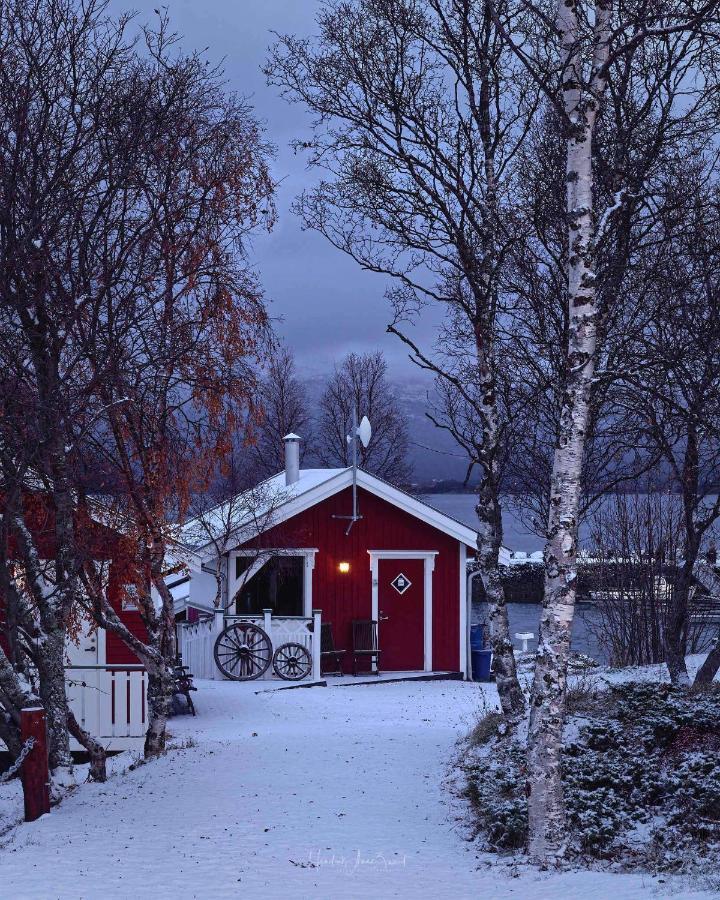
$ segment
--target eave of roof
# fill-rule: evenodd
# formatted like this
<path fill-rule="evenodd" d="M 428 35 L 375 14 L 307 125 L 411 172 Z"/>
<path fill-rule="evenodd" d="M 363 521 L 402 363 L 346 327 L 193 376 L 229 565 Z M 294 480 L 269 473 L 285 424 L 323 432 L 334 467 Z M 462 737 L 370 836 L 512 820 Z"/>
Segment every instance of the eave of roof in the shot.
<path fill-rule="evenodd" d="M 352 467 L 343 469 L 301 470 L 300 482 L 285 488 L 283 472 L 262 483 L 269 492 L 282 487 L 288 495 L 282 496 L 272 516 L 264 527 L 260 527 L 250 534 L 251 522 L 240 520 L 236 529 L 229 530 L 221 549 L 223 553 L 249 539 L 293 517 L 352 485 Z M 477 543 L 477 533 L 463 523 L 408 493 L 365 471 L 357 469 L 358 486 L 473 549 Z M 218 549 L 216 541 L 210 539 L 187 549 L 195 556 L 205 560 L 217 555 Z M 197 530 L 197 519 L 194 524 L 189 522 L 182 530 L 189 536 L 193 527 Z M 242 507 L 242 494 L 233 500 Z"/>

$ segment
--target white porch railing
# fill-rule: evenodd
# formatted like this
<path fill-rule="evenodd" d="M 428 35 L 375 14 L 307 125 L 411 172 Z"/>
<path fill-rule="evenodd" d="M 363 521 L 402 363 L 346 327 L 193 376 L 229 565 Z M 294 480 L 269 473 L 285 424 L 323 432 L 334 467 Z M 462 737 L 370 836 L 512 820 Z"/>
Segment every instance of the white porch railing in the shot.
<path fill-rule="evenodd" d="M 110 748 L 122 749 L 128 738 L 138 738 L 143 736 L 147 728 L 147 673 L 141 665 L 90 665 L 86 666 L 71 666 L 66 668 L 66 687 L 70 706 L 80 725 L 104 743 L 113 738 L 109 743 Z"/>
<path fill-rule="evenodd" d="M 294 642 L 306 647 L 311 656 L 312 664 L 311 680 L 316 681 L 320 679 L 321 623 L 321 612 L 315 609 L 312 617 L 273 616 L 268 609 L 260 616 L 227 616 L 217 613 L 212 617 L 192 624 L 183 623 L 180 649 L 183 663 L 196 678 L 224 679 L 214 662 L 214 645 L 220 631 L 228 625 L 240 621 L 250 622 L 264 629 L 271 640 L 273 653 L 283 643 Z M 261 678 L 265 680 L 275 678 L 272 665 Z"/>

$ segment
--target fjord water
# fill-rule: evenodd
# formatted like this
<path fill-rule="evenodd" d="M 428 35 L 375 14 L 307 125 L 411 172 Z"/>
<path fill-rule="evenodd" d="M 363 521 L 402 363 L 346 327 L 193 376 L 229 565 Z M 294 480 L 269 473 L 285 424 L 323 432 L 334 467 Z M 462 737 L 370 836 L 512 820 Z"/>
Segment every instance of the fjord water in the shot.
<path fill-rule="evenodd" d="M 597 611 L 591 606 L 578 605 L 573 624 L 572 648 L 574 652 L 583 653 L 603 663 L 607 661 L 597 641 L 593 625 L 598 621 Z M 470 493 L 427 494 L 421 498 L 433 507 L 473 528 L 477 528 L 477 517 L 475 512 L 476 496 Z M 513 551 L 531 553 L 543 550 L 543 538 L 531 532 L 511 508 L 504 504 L 503 515 L 504 545 Z M 509 603 L 508 608 L 511 633 L 516 647 L 521 647 L 522 643 L 514 637 L 516 633 L 532 632 L 536 638 L 527 643 L 530 650 L 536 649 L 541 606 L 536 603 Z M 475 604 L 473 610 L 473 623 L 485 621 L 486 610 L 483 604 Z"/>

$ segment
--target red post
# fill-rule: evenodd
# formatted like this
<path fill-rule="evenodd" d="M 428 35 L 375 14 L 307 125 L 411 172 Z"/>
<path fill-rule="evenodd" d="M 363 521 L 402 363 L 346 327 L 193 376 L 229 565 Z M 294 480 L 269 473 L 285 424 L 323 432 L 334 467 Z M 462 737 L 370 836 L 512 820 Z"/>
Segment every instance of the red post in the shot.
<path fill-rule="evenodd" d="M 35 742 L 33 747 L 22 766 L 22 780 L 24 797 L 25 821 L 33 821 L 50 811 L 50 798 L 47 738 L 45 712 L 43 707 L 21 709 L 21 738 L 23 742 L 32 737 Z"/>

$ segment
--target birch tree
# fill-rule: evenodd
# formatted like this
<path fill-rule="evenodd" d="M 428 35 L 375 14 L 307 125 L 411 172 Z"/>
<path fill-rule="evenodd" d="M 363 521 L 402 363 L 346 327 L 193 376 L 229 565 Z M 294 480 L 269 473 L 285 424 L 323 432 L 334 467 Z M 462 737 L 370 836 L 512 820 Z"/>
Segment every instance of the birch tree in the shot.
<path fill-rule="evenodd" d="M 38 674 L 38 694 L 46 709 L 49 734 L 49 758 L 54 788 L 72 779 L 68 731 L 69 714 L 64 679 L 65 641 L 78 594 L 76 512 L 72 488 L 79 458 L 74 437 L 88 427 L 94 413 L 91 381 L 73 340 L 96 298 L 121 271 L 124 251 L 138 234 L 131 226 L 116 232 L 116 255 L 98 279 L 94 253 L 107 242 L 108 224 L 117 210 L 119 165 L 103 151 L 108 122 L 117 108 L 117 86 L 132 63 L 132 44 L 125 39 L 126 17 L 114 22 L 104 18 L 105 3 L 89 2 L 80 7 L 71 0 L 35 0 L 29 3 L 11 1 L 0 5 L 0 343 L 2 374 L 0 450 L 3 484 L 3 581 L 15 619 L 10 627 L 21 630 Z M 33 522 L 32 498 L 41 496 L 47 515 Z M 22 573 L 23 591 L 17 590 L 17 571 Z"/>
<path fill-rule="evenodd" d="M 554 450 L 558 440 L 565 389 L 566 370 L 564 345 L 568 329 L 566 195 L 564 136 L 561 118 L 547 106 L 532 128 L 522 148 L 517 193 L 524 221 L 506 269 L 503 285 L 512 311 L 502 345 L 507 360 L 512 438 L 510 442 L 506 478 L 512 489 L 510 501 L 529 529 L 539 535 L 546 535 Z M 657 254 L 657 236 L 652 229 L 654 213 L 632 203 L 607 223 L 597 262 L 602 354 L 601 372 L 594 385 L 584 451 L 579 518 L 586 516 L 604 495 L 640 478 L 653 462 L 645 453 L 637 453 L 629 414 L 617 402 L 617 376 L 634 363 L 632 339 L 648 316 L 642 311 L 644 287 L 636 265 L 647 249 Z M 606 105 L 595 149 L 595 191 L 601 203 L 612 204 L 621 170 L 629 184 L 657 183 L 657 172 L 670 164 L 666 153 L 659 153 L 656 139 L 666 123 L 648 120 L 635 80 L 627 79 L 614 86 L 613 102 Z M 682 155 L 674 141 L 673 158 Z"/>
<path fill-rule="evenodd" d="M 142 279 L 136 290 L 109 292 L 88 330 L 78 337 L 86 365 L 96 376 L 96 394 L 102 413 L 96 428 L 84 438 L 88 458 L 98 460 L 111 488 L 110 514 L 127 536 L 130 569 L 145 576 L 134 585 L 146 636 L 135 634 L 120 620 L 98 566 L 86 558 L 81 569 L 90 611 L 99 625 L 116 633 L 148 669 L 148 725 L 144 752 L 148 758 L 164 752 L 176 651 L 173 600 L 165 580 L 168 551 L 195 493 L 206 489 L 217 468 L 231 453 L 234 441 L 258 416 L 260 362 L 269 346 L 269 325 L 262 292 L 244 247 L 254 230 L 271 226 L 273 183 L 268 170 L 268 147 L 248 105 L 223 90 L 221 72 L 211 69 L 200 54 L 179 54 L 165 19 L 157 32 L 146 34 L 148 58 L 136 60 L 131 101 L 141 94 L 150 120 L 127 178 L 140 189 L 135 209 L 145 222 L 144 239 L 133 255 Z M 121 148 L 133 134 L 134 118 L 121 119 L 116 141 Z"/>
<path fill-rule="evenodd" d="M 634 346 L 639 371 L 627 373 L 621 399 L 635 416 L 635 441 L 663 463 L 669 488 L 677 495 L 682 511 L 680 544 L 668 618 L 664 631 L 664 657 L 673 683 L 688 686 L 690 681 L 685 660 L 689 622 L 689 603 L 696 579 L 696 570 L 720 514 L 716 488 L 720 474 L 720 359 L 716 338 L 720 301 L 718 282 L 720 275 L 720 208 L 715 180 L 716 152 L 685 162 L 684 178 L 668 186 L 668 193 L 680 196 L 673 212 L 665 216 L 657 229 L 659 251 L 643 262 L 652 271 L 652 286 L 646 297 L 650 315 Z"/>
<path fill-rule="evenodd" d="M 333 2 L 318 17 L 319 36 L 313 41 L 281 36 L 266 67 L 268 78 L 289 100 L 304 104 L 315 117 L 312 138 L 297 145 L 309 152 L 310 164 L 323 174 L 321 182 L 298 199 L 297 210 L 305 222 L 364 268 L 389 277 L 388 297 L 392 305 L 391 331 L 404 341 L 413 360 L 459 392 L 479 418 L 472 451 L 479 466 L 481 485 L 478 496 L 479 554 L 486 593 L 490 602 L 495 669 L 503 710 L 513 720 L 526 705 L 518 682 L 498 566 L 502 535 L 499 464 L 503 422 L 497 399 L 497 325 L 500 314 L 499 273 L 516 234 L 511 184 L 520 144 L 538 104 L 538 89 L 501 34 L 514 18 L 510 2 L 497 3 L 495 22 L 491 3 L 466 0 L 416 0 Z M 440 347 L 422 346 L 414 339 L 412 324 L 432 306 L 457 319 L 469 357 L 461 376 L 443 354 L 443 334 L 438 335 Z"/>
<path fill-rule="evenodd" d="M 147 666 L 150 674 L 148 756 L 163 751 L 173 654 L 172 599 L 163 584 L 165 545 L 190 491 L 229 449 L 232 437 L 254 415 L 255 367 L 267 344 L 268 325 L 260 288 L 245 252 L 245 241 L 255 227 L 272 225 L 272 182 L 267 169 L 268 148 L 248 106 L 223 90 L 220 74 L 199 55 L 182 55 L 164 16 L 154 29 L 141 29 L 142 49 L 127 36 L 128 18 L 110 19 L 103 1 L 80 4 L 70 0 L 39 0 L 0 5 L 0 91 L 2 294 L 0 336 L 3 370 L 0 463 L 3 467 L 6 584 L 12 581 L 10 567 L 20 564 L 30 603 L 15 606 L 23 613 L 50 727 L 50 763 L 56 780 L 71 769 L 68 729 L 84 740 L 68 712 L 63 655 L 69 627 L 81 604 L 101 627 L 113 628 Z M 127 630 L 107 594 L 105 556 L 93 554 L 81 534 L 94 513 L 90 487 L 110 489 L 113 500 L 104 511 L 127 537 L 124 552 L 143 606 L 148 640 Z M 27 494 L 41 494 L 50 513 L 42 529 L 28 524 Z"/>
<path fill-rule="evenodd" d="M 709 95 L 702 87 L 694 98 L 685 86 L 687 74 L 701 66 L 714 21 L 716 3 L 616 3 L 611 0 L 558 2 L 553 26 L 554 42 L 550 59 L 533 55 L 531 35 L 548 28 L 548 4 L 522 3 L 527 15 L 523 36 L 504 31 L 517 55 L 543 89 L 565 125 L 568 328 L 564 344 L 566 372 L 558 441 L 553 460 L 545 564 L 545 589 L 531 705 L 528 745 L 529 848 L 534 859 L 547 860 L 563 855 L 565 826 L 560 757 L 565 710 L 566 676 L 577 583 L 577 528 L 582 489 L 581 479 L 602 330 L 598 300 L 597 254 L 610 221 L 631 207 L 636 197 L 627 183 L 618 183 L 613 201 L 603 209 L 596 206 L 595 143 L 599 119 L 612 79 L 637 72 L 647 80 L 650 103 L 676 124 L 685 118 L 709 113 Z M 647 189 L 641 185 L 640 201 Z"/>
<path fill-rule="evenodd" d="M 312 444 L 310 405 L 306 389 L 298 377 L 293 356 L 286 347 L 281 347 L 271 358 L 260 387 L 261 421 L 251 452 L 257 461 L 260 477 L 267 477 L 279 473 L 284 467 L 284 436 L 290 433 L 298 433 L 303 439 L 300 449 L 300 462 L 308 454 Z"/>

